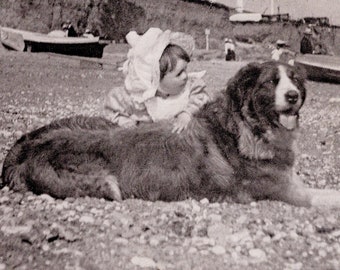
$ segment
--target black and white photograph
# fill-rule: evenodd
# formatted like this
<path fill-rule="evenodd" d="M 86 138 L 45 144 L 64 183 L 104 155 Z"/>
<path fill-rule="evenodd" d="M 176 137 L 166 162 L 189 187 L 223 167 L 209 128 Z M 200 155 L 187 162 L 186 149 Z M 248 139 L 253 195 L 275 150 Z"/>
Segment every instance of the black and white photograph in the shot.
<path fill-rule="evenodd" d="M 24 0 L 0 1 L 0 270 L 138 270 L 142 269 L 169 270 L 279 270 L 340 269 L 340 0 Z"/>

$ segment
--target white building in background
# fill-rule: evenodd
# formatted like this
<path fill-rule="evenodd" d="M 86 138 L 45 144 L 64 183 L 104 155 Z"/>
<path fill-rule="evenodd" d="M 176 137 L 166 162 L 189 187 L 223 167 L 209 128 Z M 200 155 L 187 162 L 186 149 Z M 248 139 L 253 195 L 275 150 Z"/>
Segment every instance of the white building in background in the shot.
<path fill-rule="evenodd" d="M 291 19 L 299 19 L 305 17 L 328 17 L 331 24 L 340 26 L 340 18 L 339 14 L 340 10 L 340 0 L 244 0 L 240 1 L 238 0 L 214 0 L 213 2 L 221 3 L 227 6 L 235 8 L 239 8 L 241 3 L 244 10 L 256 13 L 266 14 L 268 15 L 280 13 L 289 13 Z"/>

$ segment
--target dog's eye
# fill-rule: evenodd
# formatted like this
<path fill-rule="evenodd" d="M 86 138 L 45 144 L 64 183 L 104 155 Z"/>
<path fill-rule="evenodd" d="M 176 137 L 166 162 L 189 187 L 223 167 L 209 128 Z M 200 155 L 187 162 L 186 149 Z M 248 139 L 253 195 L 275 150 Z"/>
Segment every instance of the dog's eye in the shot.
<path fill-rule="evenodd" d="M 279 81 L 279 79 L 271 79 L 273 80 L 269 80 L 265 83 L 274 84 L 272 85 L 277 85 Z"/>
<path fill-rule="evenodd" d="M 295 83 L 299 83 L 300 82 L 300 78 L 298 76 L 294 76 L 290 79 Z"/>

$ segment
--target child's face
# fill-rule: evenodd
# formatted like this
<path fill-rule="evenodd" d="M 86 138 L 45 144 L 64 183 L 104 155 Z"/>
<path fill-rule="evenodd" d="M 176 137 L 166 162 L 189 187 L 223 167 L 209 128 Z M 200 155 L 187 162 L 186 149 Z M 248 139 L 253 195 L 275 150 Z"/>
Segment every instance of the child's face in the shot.
<path fill-rule="evenodd" d="M 160 86 L 158 92 L 159 90 L 162 94 L 169 95 L 176 95 L 180 93 L 184 88 L 187 82 L 188 77 L 187 75 L 187 71 L 186 71 L 188 63 L 182 59 L 178 59 L 176 66 L 173 70 L 165 74 L 163 78 L 160 82 Z"/>

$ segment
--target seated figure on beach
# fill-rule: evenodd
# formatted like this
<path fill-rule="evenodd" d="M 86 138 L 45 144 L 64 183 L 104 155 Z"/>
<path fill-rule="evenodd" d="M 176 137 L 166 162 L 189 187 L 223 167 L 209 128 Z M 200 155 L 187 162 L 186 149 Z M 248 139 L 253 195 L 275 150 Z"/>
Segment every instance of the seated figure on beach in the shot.
<path fill-rule="evenodd" d="M 280 39 L 276 41 L 276 47 L 271 53 L 271 59 L 275 61 L 289 62 L 290 58 L 295 56 L 295 52 L 292 51 L 287 48 L 288 46 L 286 42 L 287 41 L 281 40 Z"/>

